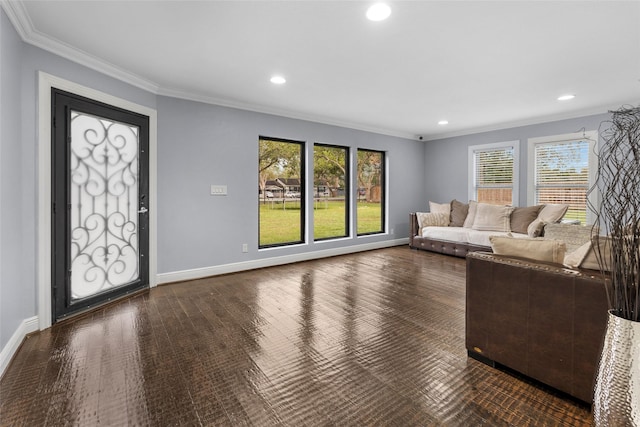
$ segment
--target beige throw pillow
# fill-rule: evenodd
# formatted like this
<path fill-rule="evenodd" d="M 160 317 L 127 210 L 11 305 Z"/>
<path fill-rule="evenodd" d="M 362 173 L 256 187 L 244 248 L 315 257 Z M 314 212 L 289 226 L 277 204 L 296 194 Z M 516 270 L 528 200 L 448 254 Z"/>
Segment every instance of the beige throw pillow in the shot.
<path fill-rule="evenodd" d="M 469 202 L 469 207 L 467 216 L 463 224 L 464 229 L 465 228 L 472 228 L 473 226 L 477 208 L 477 202 L 472 200 L 470 201 Z"/>
<path fill-rule="evenodd" d="M 451 205 L 450 203 L 442 204 L 429 201 L 430 211 L 432 213 L 438 213 L 445 214 L 447 217 L 447 223 L 443 225 L 448 227 L 451 209 Z"/>
<path fill-rule="evenodd" d="M 566 254 L 563 264 L 568 267 L 573 268 L 580 267 L 587 254 L 591 251 L 591 242 L 587 242 L 575 250 Z"/>
<path fill-rule="evenodd" d="M 534 238 L 542 236 L 546 223 L 537 219 L 536 218 L 527 228 L 527 233 L 529 237 Z"/>
<path fill-rule="evenodd" d="M 600 246 L 603 260 L 605 260 L 604 271 L 611 271 L 611 242 L 609 238 L 603 236 L 599 237 L 594 237 L 592 240 L 585 243 L 573 252 L 566 254 L 564 262 L 565 266 L 574 268 L 578 267 L 587 269 L 600 270 L 600 266 L 594 248 L 594 244 Z"/>
<path fill-rule="evenodd" d="M 528 232 L 527 228 L 537 217 L 543 205 L 536 205 L 538 206 L 522 207 L 516 207 L 511 214 L 510 223 L 511 231 L 516 233 L 527 234 Z"/>
<path fill-rule="evenodd" d="M 611 271 L 611 262 L 612 256 L 611 247 L 612 243 L 609 237 L 600 236 L 592 237 L 591 245 L 591 249 L 587 254 L 580 265 L 582 268 L 599 270 L 600 268 L 596 254 L 596 248 L 599 248 L 600 254 L 605 262 L 604 271 Z"/>
<path fill-rule="evenodd" d="M 597 234 L 599 229 L 592 226 L 586 226 L 570 224 L 554 223 L 545 224 L 544 231 L 544 239 L 559 240 L 565 242 L 567 248 L 567 252 L 569 253 L 574 251 L 586 243 L 591 241 L 592 233 Z"/>
<path fill-rule="evenodd" d="M 510 217 L 513 207 L 494 205 L 484 203 L 478 203 L 472 229 L 474 230 L 510 232 Z"/>
<path fill-rule="evenodd" d="M 419 229 L 422 230 L 422 228 L 429 226 L 447 226 L 449 222 L 449 218 L 448 214 L 440 213 L 435 213 L 431 212 L 429 213 L 417 212 L 416 215 L 418 221 Z"/>
<path fill-rule="evenodd" d="M 454 199 L 451 203 L 451 208 L 450 221 L 449 226 L 456 227 L 461 227 L 463 226 L 469 211 L 469 205 L 461 202 Z"/>
<path fill-rule="evenodd" d="M 541 229 L 541 223 L 555 223 L 560 221 L 565 214 L 568 209 L 569 205 L 565 204 L 546 204 L 540 211 L 537 218 L 530 224 L 527 230 L 529 237 L 538 237 L 539 234 L 536 235 L 536 231 Z"/>
<path fill-rule="evenodd" d="M 491 236 L 490 239 L 492 249 L 495 254 L 521 257 L 538 261 L 558 263 L 563 263 L 565 255 L 566 248 L 564 243 L 559 241 L 537 239 L 517 238 L 498 236 Z"/>
<path fill-rule="evenodd" d="M 552 223 L 559 222 L 563 217 L 568 209 L 569 205 L 565 204 L 545 204 L 538 214 L 538 219 L 548 223 Z"/>

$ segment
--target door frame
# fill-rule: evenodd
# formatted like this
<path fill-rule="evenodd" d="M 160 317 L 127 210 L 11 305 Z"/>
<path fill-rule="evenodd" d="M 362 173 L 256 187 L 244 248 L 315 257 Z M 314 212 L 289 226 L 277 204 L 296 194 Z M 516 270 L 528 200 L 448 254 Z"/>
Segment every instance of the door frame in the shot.
<path fill-rule="evenodd" d="M 157 122 L 157 110 L 143 106 L 67 80 L 39 71 L 38 76 L 38 194 L 37 266 L 38 324 L 40 331 L 52 326 L 52 240 L 51 209 L 52 205 L 51 182 L 52 165 L 51 104 L 51 89 L 56 88 L 141 114 L 149 116 L 149 241 L 148 268 L 149 288 L 157 286 Z"/>

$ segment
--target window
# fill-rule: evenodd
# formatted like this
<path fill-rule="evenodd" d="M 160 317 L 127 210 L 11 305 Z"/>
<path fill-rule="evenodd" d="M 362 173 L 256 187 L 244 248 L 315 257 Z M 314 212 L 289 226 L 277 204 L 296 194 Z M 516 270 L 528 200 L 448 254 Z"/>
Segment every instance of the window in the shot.
<path fill-rule="evenodd" d="M 492 144 L 478 145 L 469 147 L 469 199 L 485 203 L 504 205 L 518 205 L 518 175 L 517 171 L 519 147 L 519 140 Z"/>
<path fill-rule="evenodd" d="M 362 235 L 378 233 L 384 232 L 385 216 L 385 155 L 383 152 L 370 150 L 358 149 L 357 154 L 357 179 L 358 183 L 357 196 L 357 234 Z"/>
<path fill-rule="evenodd" d="M 300 243 L 304 242 L 304 159 L 304 143 L 279 139 L 260 137 L 259 142 L 259 187 L 258 191 L 259 205 L 259 248 L 277 246 Z"/>
<path fill-rule="evenodd" d="M 568 204 L 569 208 L 564 217 L 565 220 L 577 220 L 584 224 L 593 222 L 592 214 L 587 207 L 587 192 L 594 182 L 595 171 L 597 167 L 594 152 L 598 134 L 594 131 L 581 133 L 529 139 L 529 204 Z M 593 204 L 597 205 L 596 201 L 592 200 Z"/>
<path fill-rule="evenodd" d="M 313 218 L 314 222 L 314 240 L 320 240 L 348 236 L 349 213 L 347 195 L 349 191 L 347 179 L 349 175 L 348 170 L 349 148 L 320 144 L 314 144 L 314 186 L 313 190 L 314 204 Z"/>

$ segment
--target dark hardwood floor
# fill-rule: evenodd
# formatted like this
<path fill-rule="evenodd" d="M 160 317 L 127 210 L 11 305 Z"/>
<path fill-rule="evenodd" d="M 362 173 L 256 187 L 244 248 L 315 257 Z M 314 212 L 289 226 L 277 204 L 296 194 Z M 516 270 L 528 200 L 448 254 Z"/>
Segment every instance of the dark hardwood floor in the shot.
<path fill-rule="evenodd" d="M 27 337 L 0 383 L 0 421 L 5 426 L 115 425 L 318 426 L 432 426 L 574 426 L 591 424 L 590 408 L 552 390 L 468 358 L 464 346 L 465 260 L 411 249 L 403 246 L 162 286 Z"/>

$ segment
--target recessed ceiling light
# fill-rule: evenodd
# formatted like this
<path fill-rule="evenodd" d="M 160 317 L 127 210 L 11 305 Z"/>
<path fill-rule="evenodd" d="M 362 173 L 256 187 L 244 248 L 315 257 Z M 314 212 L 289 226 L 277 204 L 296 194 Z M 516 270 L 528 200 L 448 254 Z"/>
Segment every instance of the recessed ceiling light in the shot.
<path fill-rule="evenodd" d="M 391 13 L 391 8 L 387 4 L 383 3 L 376 3 L 368 8 L 366 15 L 367 18 L 372 21 L 381 21 L 389 17 Z"/>
<path fill-rule="evenodd" d="M 274 84 L 276 84 L 280 85 L 285 83 L 286 81 L 286 80 L 283 76 L 277 75 L 272 77 L 271 77 L 270 81 Z"/>
<path fill-rule="evenodd" d="M 561 101 L 565 101 L 570 100 L 576 97 L 572 94 L 565 94 L 567 95 L 563 95 L 557 98 L 557 100 Z"/>
<path fill-rule="evenodd" d="M 440 120 L 438 123 L 438 125 L 447 125 L 449 122 L 446 120 Z"/>

